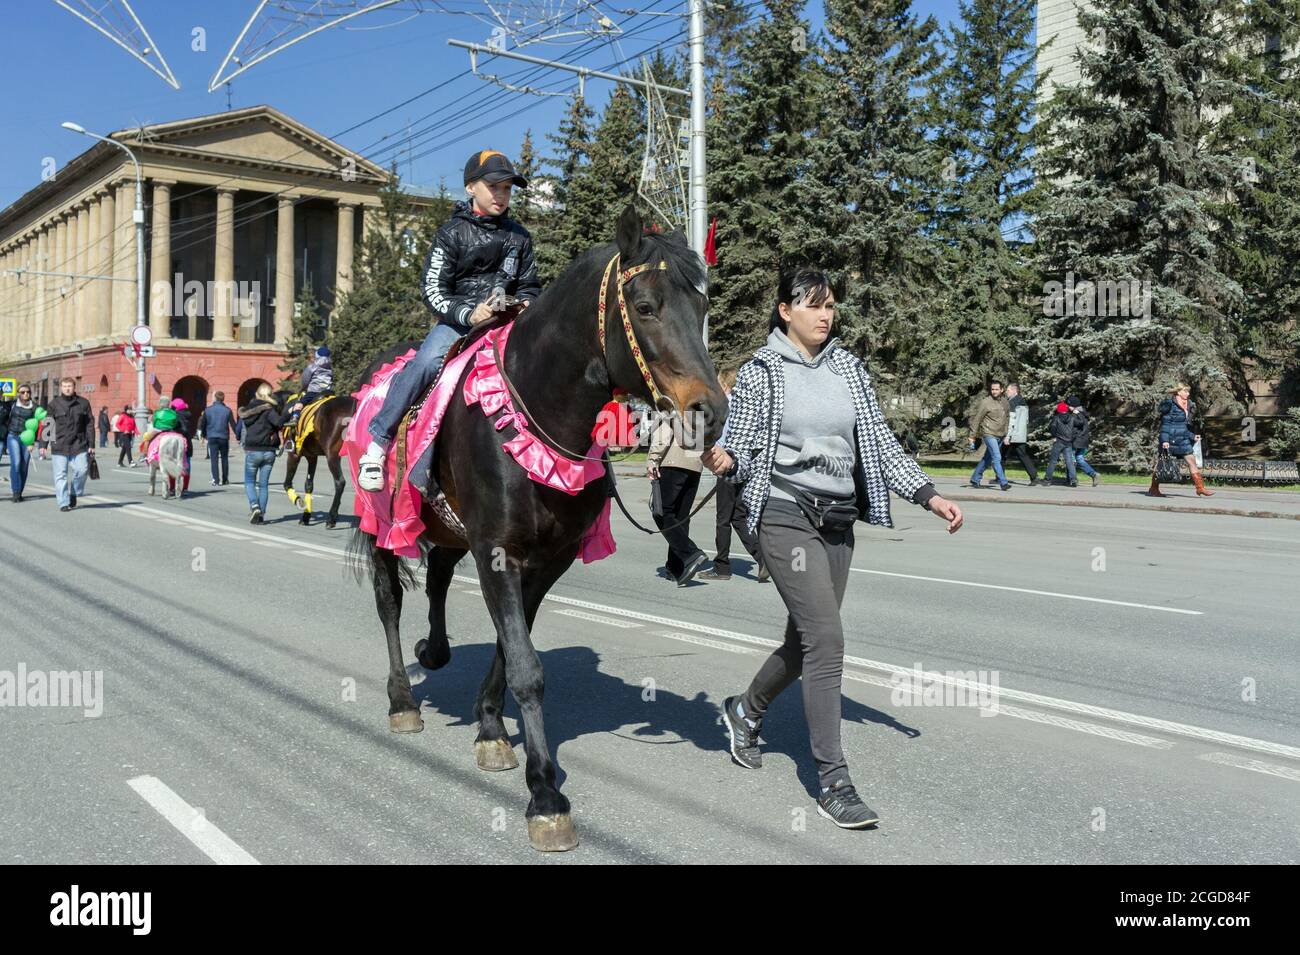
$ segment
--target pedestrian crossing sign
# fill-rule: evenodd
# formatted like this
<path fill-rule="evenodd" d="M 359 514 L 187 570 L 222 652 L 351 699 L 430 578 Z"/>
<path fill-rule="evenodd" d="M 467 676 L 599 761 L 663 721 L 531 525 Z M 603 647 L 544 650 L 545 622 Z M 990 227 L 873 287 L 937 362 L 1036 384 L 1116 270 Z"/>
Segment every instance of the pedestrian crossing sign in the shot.
<path fill-rule="evenodd" d="M 14 378 L 0 378 L 0 398 L 15 398 L 17 390 L 17 380 Z"/>

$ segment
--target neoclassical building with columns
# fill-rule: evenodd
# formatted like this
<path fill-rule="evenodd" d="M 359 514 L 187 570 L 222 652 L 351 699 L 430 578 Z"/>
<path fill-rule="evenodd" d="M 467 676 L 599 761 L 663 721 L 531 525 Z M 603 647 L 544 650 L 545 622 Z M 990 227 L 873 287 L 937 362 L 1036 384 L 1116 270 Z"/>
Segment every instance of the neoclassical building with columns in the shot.
<path fill-rule="evenodd" d="M 220 389 L 232 407 L 247 400 L 260 382 L 278 384 L 297 299 L 309 285 L 322 308 L 321 322 L 351 284 L 354 254 L 387 172 L 271 107 L 259 106 L 112 133 L 110 137 L 130 149 L 143 169 L 147 315 L 157 356 L 146 359 L 147 400 L 152 407 L 164 397 L 180 397 L 200 409 Z M 71 376 L 94 408 L 135 405 L 137 376 L 123 350 L 137 321 L 135 168 L 121 148 L 98 142 L 0 212 L 0 375 L 31 384 L 38 399 L 53 396 L 58 378 Z"/>

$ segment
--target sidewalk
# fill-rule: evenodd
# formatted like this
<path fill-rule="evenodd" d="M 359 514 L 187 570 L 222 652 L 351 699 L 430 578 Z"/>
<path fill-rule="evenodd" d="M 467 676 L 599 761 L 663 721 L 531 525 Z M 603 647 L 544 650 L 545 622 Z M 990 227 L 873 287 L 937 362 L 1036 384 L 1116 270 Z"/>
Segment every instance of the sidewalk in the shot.
<path fill-rule="evenodd" d="M 940 493 L 951 500 L 1046 506 L 1069 506 L 1132 509 L 1300 520 L 1300 493 L 1246 488 L 1209 487 L 1215 494 L 1211 497 L 1198 497 L 1192 484 L 1167 484 L 1160 486 L 1165 498 L 1149 497 L 1146 493 L 1149 484 L 1104 484 L 1094 487 L 1084 478 L 1078 488 L 1071 488 L 1063 483 L 1050 487 L 1030 487 L 1026 484 L 1013 482 L 1011 489 L 1002 493 L 994 483 L 980 489 L 972 488 L 967 480 L 952 476 L 942 476 L 935 480 Z"/>
<path fill-rule="evenodd" d="M 1147 484 L 1103 484 L 1094 488 L 1085 480 L 1075 489 L 1061 483 L 1051 487 L 1032 487 L 1013 481 L 1011 489 L 1002 493 L 994 483 L 980 489 L 971 488 L 967 479 L 955 476 L 941 475 L 935 478 L 936 486 L 944 497 L 959 502 L 982 502 L 1013 505 L 1064 506 L 1148 510 L 1296 520 L 1300 520 L 1300 492 L 1237 488 L 1211 487 L 1214 497 L 1197 497 L 1192 484 L 1165 484 L 1161 488 L 1165 498 L 1147 497 Z M 645 478 L 644 465 L 615 464 L 616 477 L 624 480 Z M 707 476 L 702 483 L 702 491 L 708 491 Z"/>

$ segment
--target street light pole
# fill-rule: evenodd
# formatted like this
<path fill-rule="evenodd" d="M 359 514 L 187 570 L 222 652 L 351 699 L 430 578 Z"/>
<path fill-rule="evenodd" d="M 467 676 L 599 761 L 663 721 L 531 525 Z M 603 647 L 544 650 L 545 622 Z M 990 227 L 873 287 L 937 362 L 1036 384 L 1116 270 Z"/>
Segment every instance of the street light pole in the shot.
<path fill-rule="evenodd" d="M 147 326 L 147 314 L 145 280 L 146 271 L 145 252 L 145 221 L 142 170 L 133 152 L 121 142 L 89 132 L 77 123 L 63 122 L 63 128 L 115 146 L 125 152 L 132 162 L 135 170 L 136 184 L 133 215 L 136 243 L 137 326 Z M 142 356 L 137 359 L 137 398 L 134 413 L 139 433 L 143 434 L 148 429 L 149 411 L 146 401 L 146 361 Z"/>
<path fill-rule="evenodd" d="M 705 118 L 705 83 L 704 0 L 689 0 L 690 87 L 691 131 L 689 173 L 689 234 L 691 247 L 703 257 L 707 236 Z M 706 314 L 703 337 L 706 348 L 709 340 L 708 318 Z"/>

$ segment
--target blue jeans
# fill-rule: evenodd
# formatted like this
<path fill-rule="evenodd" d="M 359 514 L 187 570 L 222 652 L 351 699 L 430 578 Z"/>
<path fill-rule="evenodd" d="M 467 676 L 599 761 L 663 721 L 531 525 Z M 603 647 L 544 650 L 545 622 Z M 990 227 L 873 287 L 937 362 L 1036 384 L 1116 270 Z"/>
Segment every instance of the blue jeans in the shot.
<path fill-rule="evenodd" d="M 27 477 L 30 459 L 30 448 L 22 444 L 19 434 L 8 433 L 6 437 L 6 446 L 10 459 L 10 471 L 11 493 L 23 493 Z"/>
<path fill-rule="evenodd" d="M 1086 461 L 1085 456 L 1087 452 L 1087 448 L 1075 449 L 1074 454 L 1077 467 L 1090 477 L 1094 477 L 1098 476 L 1098 472 Z"/>
<path fill-rule="evenodd" d="M 275 451 L 248 451 L 245 456 L 244 479 L 245 488 L 250 510 L 257 508 L 264 514 L 267 510 L 269 494 L 269 484 L 272 468 L 276 459 Z"/>
<path fill-rule="evenodd" d="M 53 478 L 57 501 L 60 507 L 70 504 L 72 496 L 81 497 L 84 492 L 88 471 L 88 455 L 86 451 L 75 455 L 52 454 L 53 469 Z M 70 465 L 72 471 L 71 486 L 69 486 L 68 473 Z"/>
<path fill-rule="evenodd" d="M 984 453 L 971 477 L 971 484 L 980 484 L 986 468 L 991 464 L 1000 485 L 1008 484 L 1003 469 L 1000 448 L 1002 437 L 983 436 L 983 441 L 985 448 Z"/>
<path fill-rule="evenodd" d="M 382 407 L 369 424 L 368 431 L 372 438 L 381 445 L 387 446 L 393 439 L 403 416 L 420 398 L 437 376 L 447 352 L 453 343 L 468 332 L 451 325 L 440 322 L 432 328 L 416 354 L 401 370 L 392 381 Z"/>

